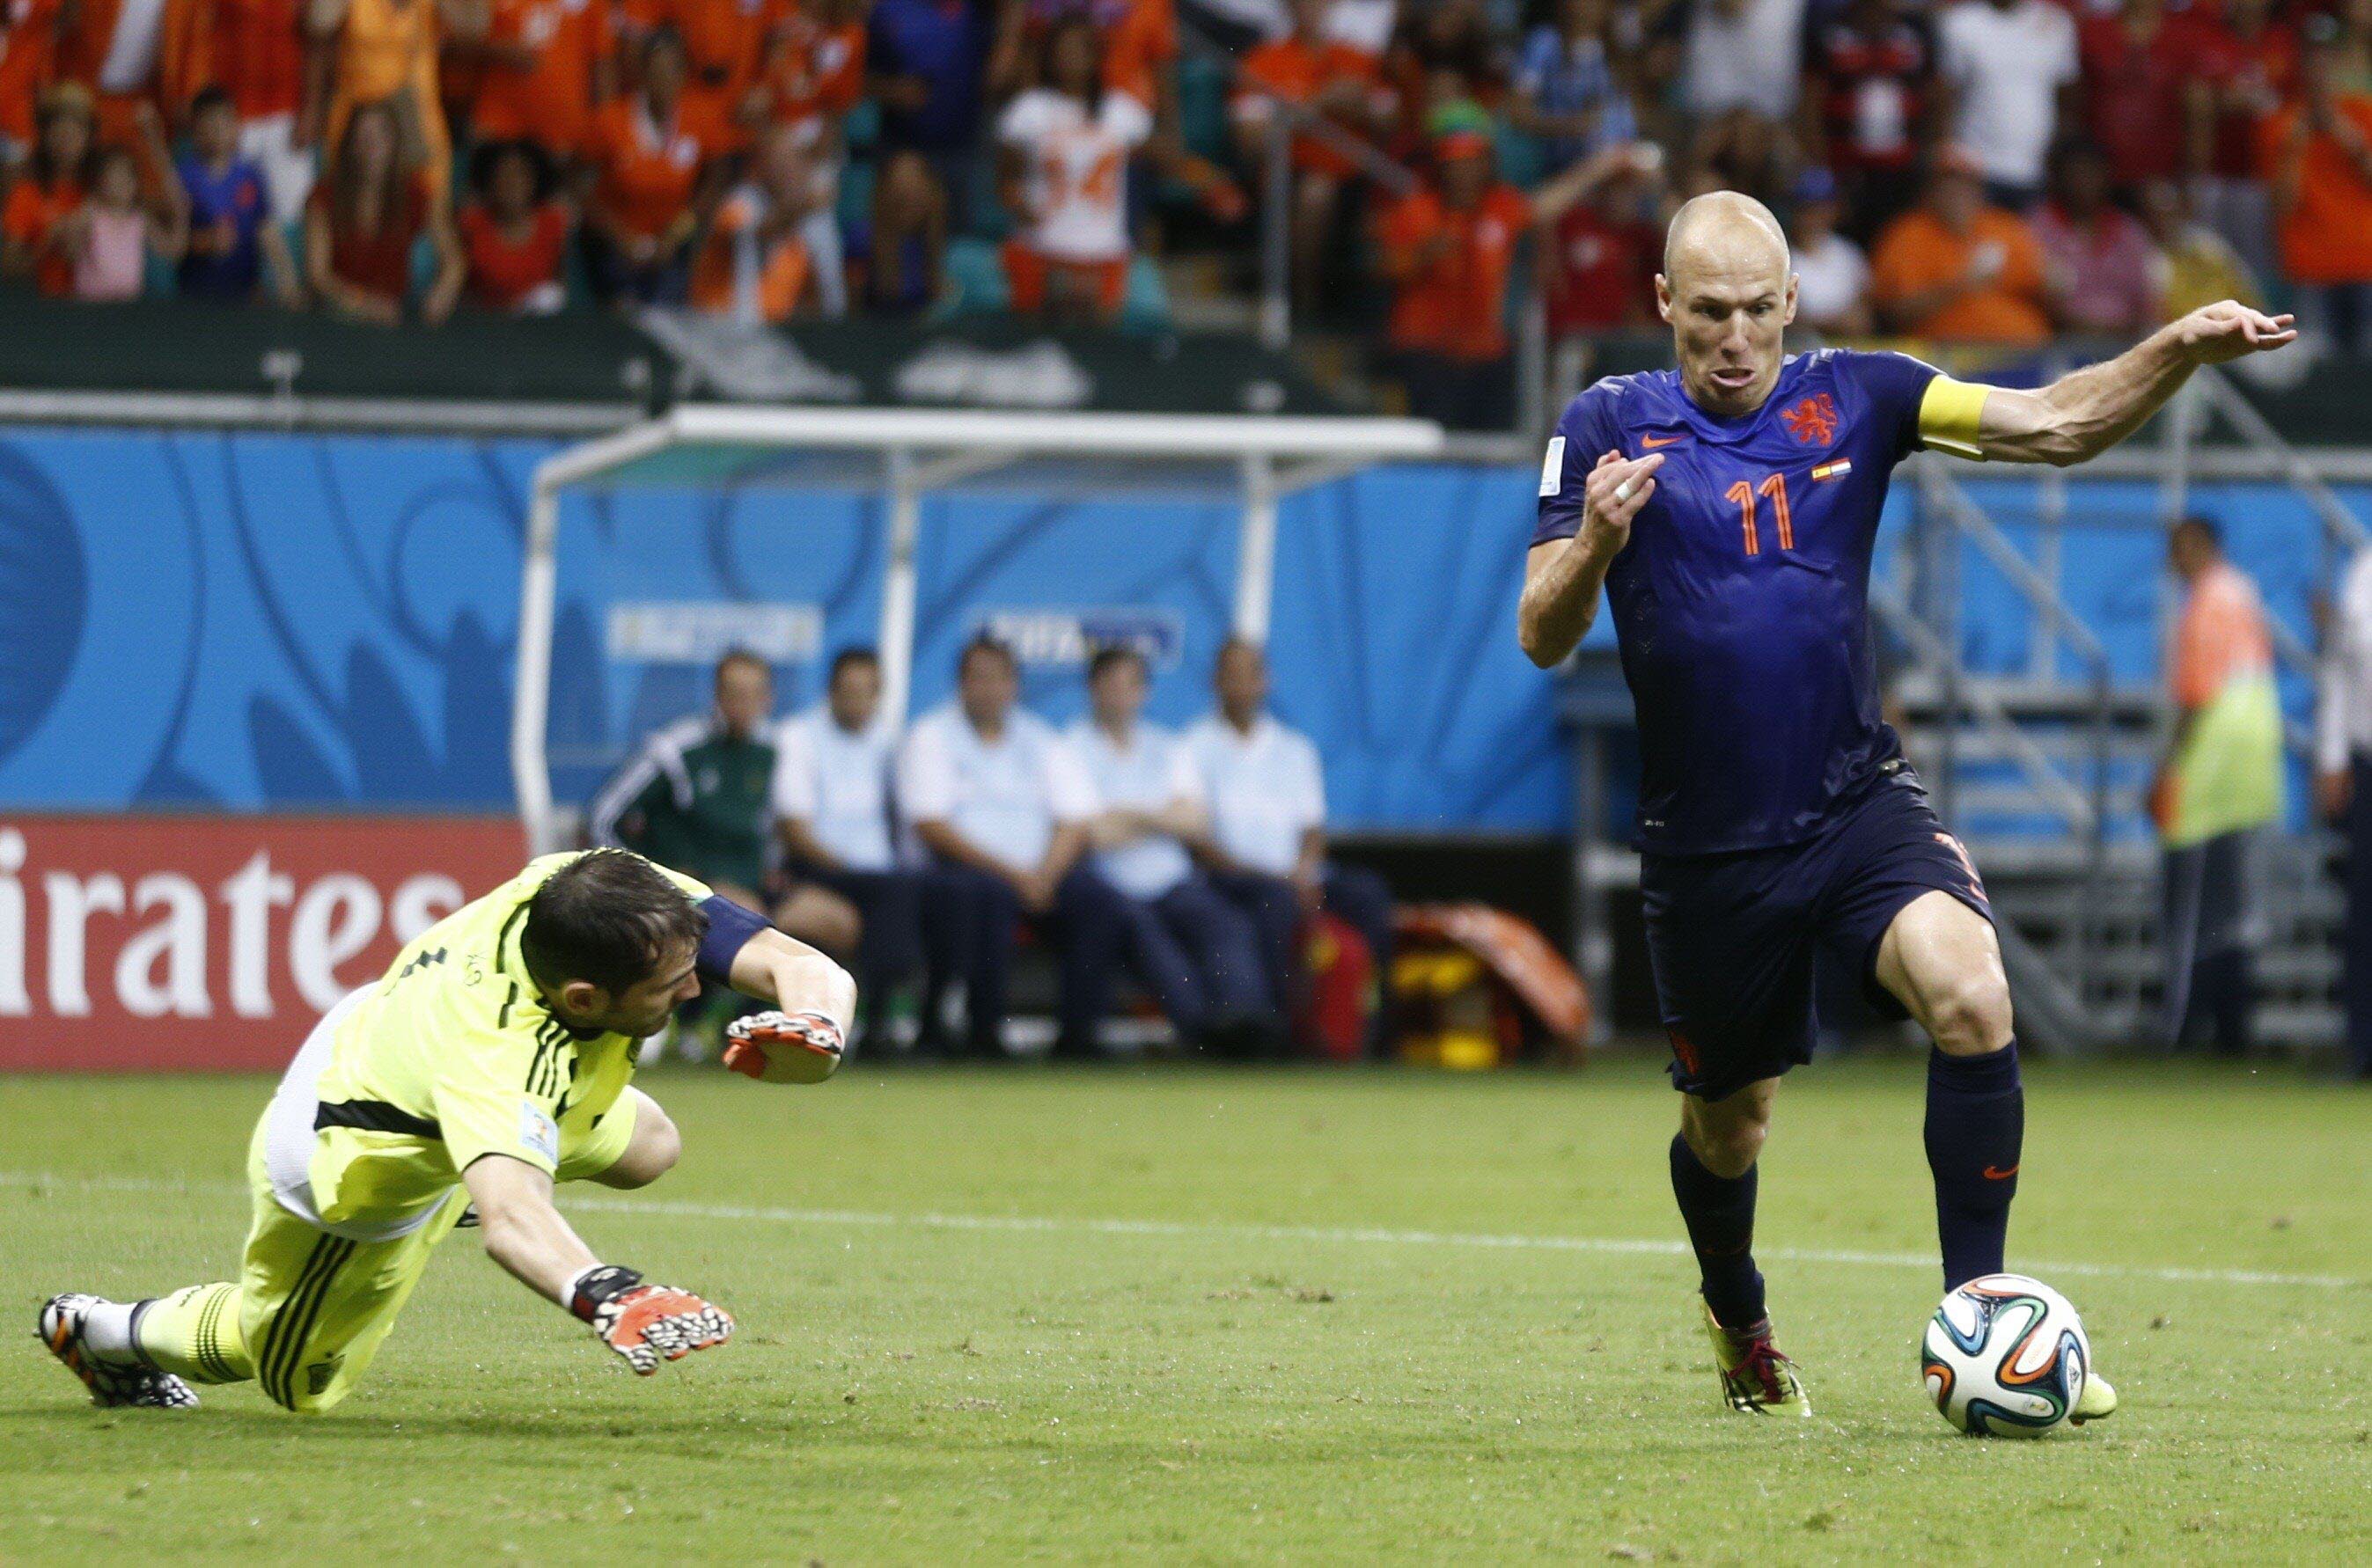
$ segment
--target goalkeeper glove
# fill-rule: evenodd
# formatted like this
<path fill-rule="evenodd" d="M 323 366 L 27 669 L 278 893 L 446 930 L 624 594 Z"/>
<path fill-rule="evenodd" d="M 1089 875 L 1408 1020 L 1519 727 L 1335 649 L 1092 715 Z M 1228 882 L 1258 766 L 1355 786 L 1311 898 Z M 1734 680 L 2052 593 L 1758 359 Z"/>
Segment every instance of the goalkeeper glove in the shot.
<path fill-rule="evenodd" d="M 767 1082 L 818 1083 L 831 1075 L 843 1059 L 843 1039 L 841 1026 L 821 1014 L 810 1011 L 787 1014 L 778 1011 L 767 1011 L 737 1018 L 727 1028 L 723 1062 L 729 1069 Z"/>
<path fill-rule="evenodd" d="M 643 1376 L 657 1372 L 661 1358 L 671 1361 L 727 1340 L 734 1325 L 729 1315 L 695 1295 L 668 1287 L 645 1284 L 637 1272 L 618 1266 L 597 1266 L 579 1274 L 570 1284 L 570 1310 L 591 1326 L 598 1336 Z"/>

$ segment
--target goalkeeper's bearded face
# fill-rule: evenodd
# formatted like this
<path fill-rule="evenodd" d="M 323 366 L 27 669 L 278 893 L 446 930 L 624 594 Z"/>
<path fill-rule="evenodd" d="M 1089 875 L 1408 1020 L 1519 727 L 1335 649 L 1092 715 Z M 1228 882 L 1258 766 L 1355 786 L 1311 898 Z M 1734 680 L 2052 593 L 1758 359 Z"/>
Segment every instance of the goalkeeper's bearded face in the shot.
<path fill-rule="evenodd" d="M 618 1032 L 636 1039 L 657 1033 L 678 1008 L 698 996 L 702 985 L 693 967 L 696 946 L 682 946 L 665 953 L 648 975 L 614 995 L 587 981 L 571 981 L 561 994 L 578 1027 Z"/>

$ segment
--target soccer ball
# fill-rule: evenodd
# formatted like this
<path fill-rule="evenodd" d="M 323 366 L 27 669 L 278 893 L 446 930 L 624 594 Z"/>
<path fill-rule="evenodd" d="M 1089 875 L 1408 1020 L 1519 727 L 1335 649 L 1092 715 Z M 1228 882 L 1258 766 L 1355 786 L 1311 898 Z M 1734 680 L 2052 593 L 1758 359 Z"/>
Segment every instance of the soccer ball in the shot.
<path fill-rule="evenodd" d="M 2036 1437 L 2066 1423 L 2082 1395 L 2091 1362 L 2088 1340 L 2074 1307 L 2055 1290 L 2029 1277 L 2006 1273 L 1981 1276 L 1947 1294 L 1924 1330 L 1921 1360 L 1927 1390 L 1947 1422 L 1966 1434 Z"/>

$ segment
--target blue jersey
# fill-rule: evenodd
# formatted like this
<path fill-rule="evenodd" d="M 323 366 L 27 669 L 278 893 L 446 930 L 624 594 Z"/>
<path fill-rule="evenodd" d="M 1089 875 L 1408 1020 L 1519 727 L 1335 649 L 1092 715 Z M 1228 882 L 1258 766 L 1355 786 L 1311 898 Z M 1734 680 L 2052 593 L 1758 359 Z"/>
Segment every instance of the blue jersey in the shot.
<path fill-rule="evenodd" d="M 1641 847 L 1651 854 L 1711 854 L 1793 843 L 1808 838 L 1878 776 L 1900 769 L 1900 741 L 1881 717 L 1866 601 L 1874 540 L 1893 466 L 1918 446 L 1919 408 L 1935 368 L 1902 354 L 1828 350 L 1787 358 L 1767 401 L 1750 415 L 1724 420 L 1693 403 L 1673 370 L 1610 377 L 1587 388 L 1565 410 L 1543 468 L 1534 544 L 1572 537 L 1581 525 L 1585 479 L 1603 453 L 1665 455 L 1654 494 L 1634 517 L 1630 539 L 1605 578 L 1624 670 L 1635 703 L 1643 761 L 1639 819 Z"/>
<path fill-rule="evenodd" d="M 180 262 L 180 290 L 188 296 L 244 302 L 253 295 L 261 274 L 260 234 L 268 215 L 264 181 L 256 164 L 238 158 L 218 173 L 193 155 L 181 159 L 176 170 L 191 203 L 190 222 L 193 230 L 208 228 L 228 218 L 235 237 L 230 250 L 207 255 L 189 254 Z"/>

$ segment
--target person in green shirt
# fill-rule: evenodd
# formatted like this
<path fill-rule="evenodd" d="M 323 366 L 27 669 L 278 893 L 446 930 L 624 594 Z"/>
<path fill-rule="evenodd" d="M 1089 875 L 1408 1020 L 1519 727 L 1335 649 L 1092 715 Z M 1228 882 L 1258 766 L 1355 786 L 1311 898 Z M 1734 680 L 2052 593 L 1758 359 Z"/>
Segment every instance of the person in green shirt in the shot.
<path fill-rule="evenodd" d="M 772 787 L 777 760 L 773 717 L 774 696 L 771 668 L 754 653 L 738 649 L 727 652 L 715 668 L 714 707 L 658 728 L 594 797 L 588 815 L 588 837 L 596 846 L 622 847 L 701 881 L 744 907 L 767 911 L 777 928 L 841 958 L 854 955 L 861 932 L 859 912 L 844 897 L 814 883 L 790 880 L 770 871 L 774 830 Z"/>

